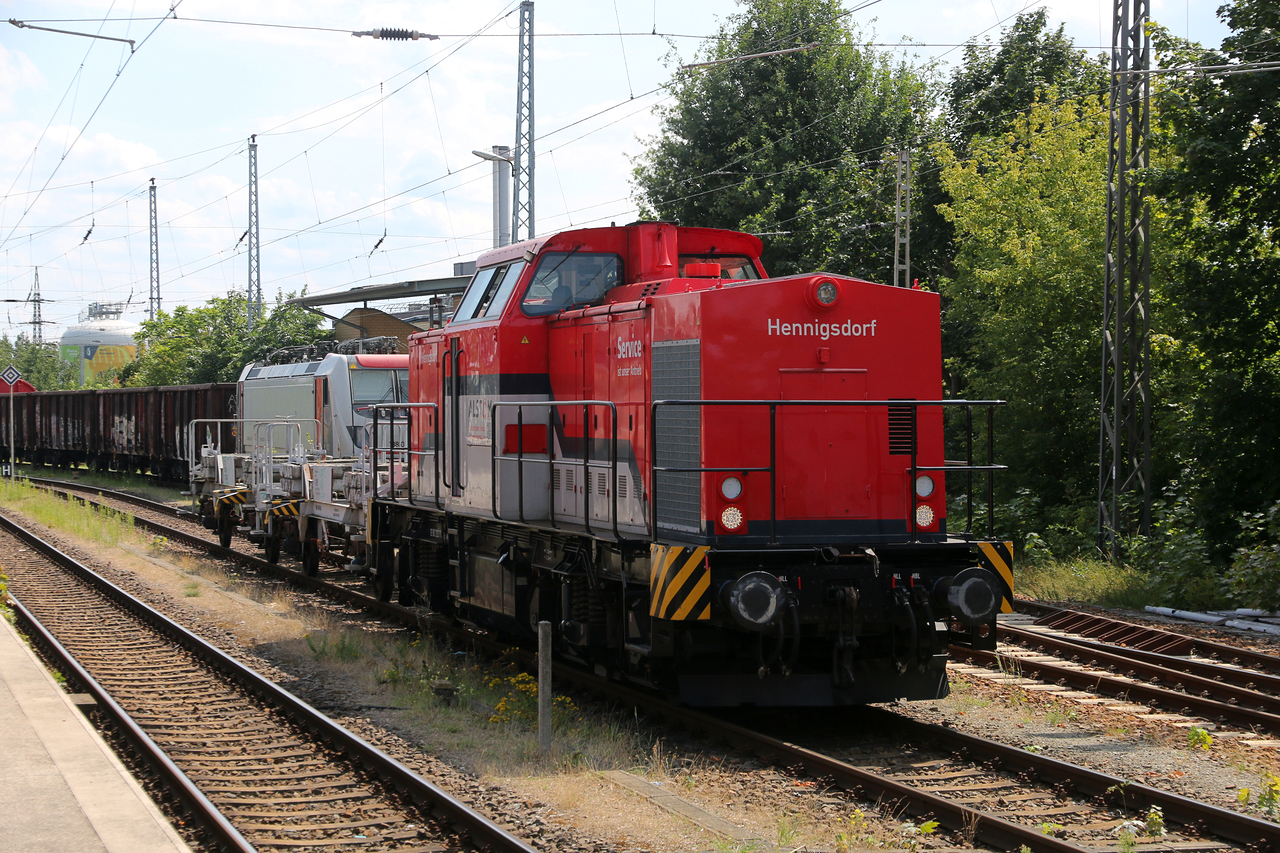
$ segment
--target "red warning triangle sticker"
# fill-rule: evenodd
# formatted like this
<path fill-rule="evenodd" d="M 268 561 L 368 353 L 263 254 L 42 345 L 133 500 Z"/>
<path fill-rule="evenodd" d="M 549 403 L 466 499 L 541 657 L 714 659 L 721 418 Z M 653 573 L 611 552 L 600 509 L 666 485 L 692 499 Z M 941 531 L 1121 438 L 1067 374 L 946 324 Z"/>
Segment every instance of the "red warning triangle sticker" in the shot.
<path fill-rule="evenodd" d="M 528 337 L 524 336 L 521 341 L 522 344 L 526 344 L 530 343 Z"/>

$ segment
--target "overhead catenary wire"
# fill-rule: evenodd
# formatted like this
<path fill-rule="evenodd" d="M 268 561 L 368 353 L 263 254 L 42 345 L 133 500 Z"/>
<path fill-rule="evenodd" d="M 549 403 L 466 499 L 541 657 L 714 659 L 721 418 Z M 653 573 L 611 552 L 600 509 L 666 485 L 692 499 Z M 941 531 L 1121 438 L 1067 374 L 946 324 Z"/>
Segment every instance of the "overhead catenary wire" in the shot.
<path fill-rule="evenodd" d="M 67 147 L 37 194 L 18 221 L 0 241 L 0 248 L 7 243 L 21 222 L 58 172 L 66 158 L 92 122 L 107 99 L 126 68 L 163 24 L 165 19 L 162 19 L 139 43 L 124 64 L 120 67 L 87 120 L 77 133 L 75 138 Z M 170 8 L 172 13 L 184 0 L 175 0 Z"/>
<path fill-rule="evenodd" d="M 458 235 L 452 233 L 448 239 L 456 241 L 458 239 L 460 239 Z M 579 121 L 572 124 L 579 124 L 585 121 L 589 121 L 590 119 L 596 117 L 594 116 L 584 119 L 577 120 Z M 608 109 L 615 109 L 619 106 L 622 106 L 629 101 L 622 101 L 622 102 Z M 389 198 L 391 196 L 384 191 L 381 195 L 385 198 Z M 565 145 L 570 144 L 576 140 L 570 140 L 570 142 L 564 143 Z M 590 135 L 590 133 L 596 131 L 589 131 L 588 133 L 583 136 Z M 610 34 L 616 37 L 618 33 L 614 33 Z M 564 128 L 559 128 L 556 132 L 563 130 Z M 568 206 L 566 203 L 566 212 L 568 212 Z M 309 228 L 306 230 L 315 230 L 317 229 Z M 340 217 L 336 217 L 336 219 L 341 219 L 341 215 Z M 173 228 L 172 223 L 170 223 L 170 227 Z M 553 151 L 558 149 L 549 149 Z M 318 223 L 319 226 L 324 223 Z M 633 112 L 628 114 L 634 114 Z M 566 128 L 570 125 L 566 125 Z M 584 137 L 578 137 L 579 139 Z M 654 90 L 657 91 L 662 91 L 660 90 Z M 603 113 L 604 111 L 600 111 Z M 570 221 L 572 222 L 572 218 Z M 314 193 L 314 187 L 313 190 Z M 577 208 L 574 209 L 577 210 Z"/>

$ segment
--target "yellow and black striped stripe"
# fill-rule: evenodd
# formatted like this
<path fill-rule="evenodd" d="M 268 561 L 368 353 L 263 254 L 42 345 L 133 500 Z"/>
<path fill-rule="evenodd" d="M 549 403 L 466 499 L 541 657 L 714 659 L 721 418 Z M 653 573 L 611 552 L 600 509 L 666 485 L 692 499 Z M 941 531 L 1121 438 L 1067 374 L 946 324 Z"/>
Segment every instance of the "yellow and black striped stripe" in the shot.
<path fill-rule="evenodd" d="M 979 562 L 996 576 L 1000 584 L 1000 592 L 1003 598 L 1000 612 L 1009 613 L 1013 612 L 1013 542 L 978 542 Z"/>
<path fill-rule="evenodd" d="M 710 572 L 705 562 L 707 547 L 690 548 L 652 544 L 650 590 L 651 597 L 650 616 L 671 620 L 709 620 L 711 615 Z"/>
<path fill-rule="evenodd" d="M 237 488 L 214 490 L 215 503 L 215 507 L 220 507 L 223 503 L 238 504 L 242 504 L 246 503 L 252 492 L 246 487 L 235 487 Z"/>
<path fill-rule="evenodd" d="M 267 511 L 267 518 L 287 516 L 291 516 L 295 517 L 299 515 L 299 501 L 286 501 L 273 504 Z"/>

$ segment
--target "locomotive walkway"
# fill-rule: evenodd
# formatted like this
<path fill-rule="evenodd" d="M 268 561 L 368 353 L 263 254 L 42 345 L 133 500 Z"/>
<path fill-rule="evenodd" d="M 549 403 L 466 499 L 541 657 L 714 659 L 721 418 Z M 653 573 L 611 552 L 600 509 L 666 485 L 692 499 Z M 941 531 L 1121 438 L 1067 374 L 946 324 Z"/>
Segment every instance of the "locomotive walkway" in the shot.
<path fill-rule="evenodd" d="M 4 619 L 0 619 L 0 746 L 0 853 L 39 850 L 85 853 L 185 853 L 190 850 L 66 694 Z"/>

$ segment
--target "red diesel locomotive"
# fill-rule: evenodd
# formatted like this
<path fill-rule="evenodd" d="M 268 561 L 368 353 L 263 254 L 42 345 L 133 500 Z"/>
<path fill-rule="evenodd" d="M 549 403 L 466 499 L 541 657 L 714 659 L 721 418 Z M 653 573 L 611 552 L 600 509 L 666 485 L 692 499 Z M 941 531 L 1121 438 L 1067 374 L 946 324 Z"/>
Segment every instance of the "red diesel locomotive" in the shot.
<path fill-rule="evenodd" d="M 380 406 L 377 457 L 389 473 L 371 508 L 368 532 L 373 568 L 385 598 L 398 577 L 401 601 L 528 638 L 542 619 L 552 622 L 557 652 L 607 673 L 668 690 L 692 705 L 823 705 L 943 697 L 948 644 L 994 647 L 996 613 L 1012 599 L 1009 545 L 948 530 L 946 490 L 985 482 L 997 465 L 973 462 L 974 410 L 987 403 L 943 400 L 938 295 L 822 273 L 767 279 L 756 236 L 645 221 L 627 226 L 574 230 L 486 252 L 450 324 L 410 339 L 410 406 Z M 962 461 L 944 460 L 944 408 L 956 413 Z"/>

